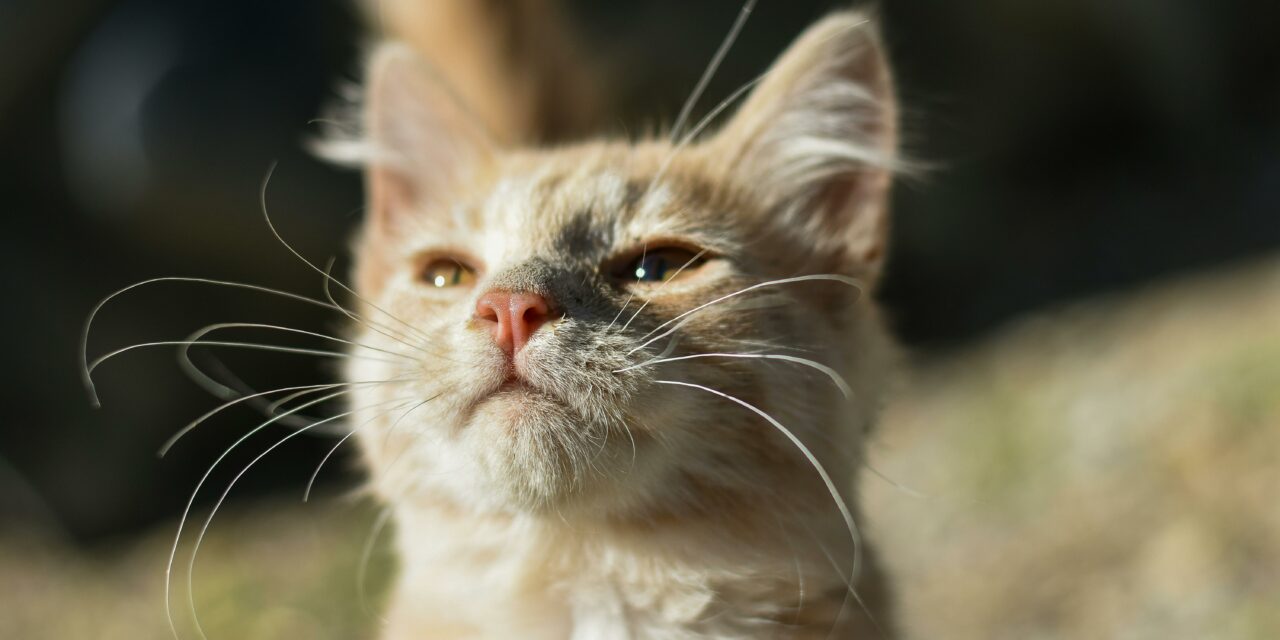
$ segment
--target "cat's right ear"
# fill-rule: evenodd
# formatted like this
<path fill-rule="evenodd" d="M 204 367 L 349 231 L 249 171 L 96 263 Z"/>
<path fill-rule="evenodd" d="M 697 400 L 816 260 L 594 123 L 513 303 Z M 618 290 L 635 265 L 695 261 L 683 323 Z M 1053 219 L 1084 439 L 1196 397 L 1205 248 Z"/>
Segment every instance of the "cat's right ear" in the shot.
<path fill-rule="evenodd" d="M 897 156 L 897 112 L 889 68 L 873 21 L 861 13 L 847 11 L 834 13 L 806 30 L 765 75 L 738 112 L 709 143 L 711 155 L 731 170 L 773 221 L 809 236 L 815 256 L 822 256 L 821 270 L 833 270 L 874 281 L 882 269 L 888 237 L 888 194 L 894 170 L 902 166 Z"/>
<path fill-rule="evenodd" d="M 392 43 L 379 46 L 370 60 L 363 115 L 368 213 L 367 225 L 373 232 L 393 230 L 400 218 L 427 207 L 446 204 L 493 155 L 493 142 L 487 132 L 459 98 L 420 56 L 406 45 Z"/>

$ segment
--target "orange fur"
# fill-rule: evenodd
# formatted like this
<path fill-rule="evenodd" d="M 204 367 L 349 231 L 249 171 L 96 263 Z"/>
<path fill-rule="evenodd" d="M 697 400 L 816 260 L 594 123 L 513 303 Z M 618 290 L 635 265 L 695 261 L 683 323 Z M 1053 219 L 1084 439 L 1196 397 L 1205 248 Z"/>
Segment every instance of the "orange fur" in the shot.
<path fill-rule="evenodd" d="M 559 4 L 553 0 L 363 0 L 374 27 L 382 30 L 388 38 L 406 43 L 428 60 L 496 139 L 510 144 L 555 141 L 587 134 L 598 120 L 600 99 L 592 84 L 593 71 L 585 64 L 572 30 L 566 27 Z"/>
<path fill-rule="evenodd" d="M 352 359 L 350 380 L 410 379 L 404 386 L 367 388 L 354 395 L 362 447 L 374 491 L 393 506 L 403 567 L 386 638 L 791 638 L 876 637 L 870 613 L 846 597 L 848 575 L 857 560 L 864 570 L 852 582 L 888 633 L 889 617 L 873 563 L 855 543 L 814 462 L 839 483 L 843 501 L 853 501 L 861 447 L 883 393 L 893 353 L 869 295 L 883 261 L 896 125 L 890 78 L 872 26 L 856 13 L 837 13 L 811 28 L 779 61 L 720 133 L 691 143 L 594 141 L 555 147 L 531 147 L 537 86 L 505 82 L 513 72 L 475 40 L 486 3 L 387 3 L 396 35 L 413 37 L 416 51 L 388 43 L 372 59 L 364 121 L 371 212 L 356 248 L 362 314 L 382 324 L 362 329 L 357 342 L 394 352 L 412 364 Z M 539 329 L 510 363 L 472 314 L 478 296 L 491 289 L 527 291 L 551 299 L 563 314 Z M 662 285 L 619 279 L 614 266 L 662 246 L 696 247 L 707 259 Z M 434 288 L 418 272 L 426 256 L 449 255 L 476 271 L 474 287 Z M 380 417 L 366 407 L 399 399 L 418 400 L 413 409 Z M 744 289 L 772 280 L 828 272 L 828 279 Z M 778 425 L 704 388 L 731 395 L 774 418 Z M 412 8 L 457 21 L 420 24 Z M 852 393 L 847 399 L 820 371 L 841 376 Z M 810 364 L 749 358 L 760 354 L 789 354 Z M 513 365 L 522 373 L 521 386 L 506 386 Z M 695 358 L 659 363 L 664 355 Z"/>

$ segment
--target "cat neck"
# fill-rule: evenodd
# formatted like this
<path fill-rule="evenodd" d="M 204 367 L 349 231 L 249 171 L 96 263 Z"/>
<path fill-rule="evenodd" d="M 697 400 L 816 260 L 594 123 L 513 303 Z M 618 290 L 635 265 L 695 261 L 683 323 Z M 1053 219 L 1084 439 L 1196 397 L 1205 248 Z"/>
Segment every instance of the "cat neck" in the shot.
<path fill-rule="evenodd" d="M 553 516 L 474 513 L 443 501 L 433 505 L 415 504 L 396 513 L 402 566 L 388 636 L 421 637 L 423 629 L 450 629 L 445 637 L 608 638 L 682 637 L 695 638 L 747 637 L 775 627 L 802 639 L 811 627 L 817 637 L 826 637 L 838 619 L 842 629 L 871 629 L 874 625 L 845 585 L 855 558 L 842 519 L 820 511 L 763 514 L 728 525 L 724 518 L 667 518 L 636 527 L 634 522 L 578 522 Z M 880 593 L 878 575 L 863 548 L 857 555 L 859 595 Z"/>

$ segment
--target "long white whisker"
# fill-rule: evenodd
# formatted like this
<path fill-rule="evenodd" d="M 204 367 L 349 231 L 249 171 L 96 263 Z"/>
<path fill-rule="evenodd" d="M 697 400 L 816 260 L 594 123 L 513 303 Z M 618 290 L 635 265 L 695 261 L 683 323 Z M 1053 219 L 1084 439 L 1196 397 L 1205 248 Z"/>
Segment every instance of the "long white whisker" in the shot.
<path fill-rule="evenodd" d="M 702 94 L 745 25 L 755 5 L 755 0 L 746 0 L 739 12 L 730 30 L 720 45 L 693 91 L 683 106 L 673 127 L 671 137 L 673 141 L 678 140 L 684 125 Z"/>
<path fill-rule="evenodd" d="M 832 368 L 812 360 L 793 356 L 778 354 L 709 353 L 698 353 L 689 355 L 651 360 L 615 370 L 614 373 L 619 373 L 638 368 L 672 362 L 704 358 L 766 359 L 786 361 L 812 368 L 821 372 L 831 379 L 844 396 L 849 399 L 852 395 L 852 389 L 839 373 Z"/>
<path fill-rule="evenodd" d="M 414 326 L 363 297 L 345 284 L 330 275 L 303 256 L 286 241 L 278 231 L 270 218 L 266 198 L 268 186 L 278 163 L 273 162 L 269 168 L 260 188 L 260 205 L 262 209 L 265 221 L 271 233 L 279 243 L 283 245 L 289 252 L 310 268 L 324 277 L 326 281 L 332 282 L 371 307 L 407 328 L 421 339 L 428 339 L 428 336 Z"/>
<path fill-rule="evenodd" d="M 913 498 L 926 500 L 935 498 L 936 497 L 914 489 L 908 486 L 902 484 L 891 478 L 874 466 L 864 461 L 862 465 L 887 484 Z"/>
<path fill-rule="evenodd" d="M 203 354 L 205 359 L 218 368 L 220 376 L 230 380 L 228 381 L 215 377 L 196 364 L 193 358 L 189 358 L 180 365 L 192 380 L 203 385 L 205 378 L 214 382 L 203 388 L 217 398 L 226 401 L 233 400 L 248 395 L 257 394 L 258 390 L 252 387 L 234 373 L 213 353 Z M 299 427 L 312 422 L 315 418 L 299 414 L 292 414 L 277 424 L 289 427 Z M 259 398 L 255 398 L 247 404 L 267 416 L 274 414 Z"/>
<path fill-rule="evenodd" d="M 215 468 L 238 446 L 263 429 L 287 416 L 306 408 L 352 392 L 352 388 L 334 392 L 299 406 L 277 416 L 272 417 L 258 425 L 240 437 L 211 464 L 197 483 L 183 510 L 167 563 L 165 574 L 165 606 L 167 619 L 173 635 L 176 639 L 178 635 L 171 604 L 171 587 L 173 566 L 184 529 L 196 498 Z M 207 638 L 197 619 L 196 626 L 201 638 Z"/>
<path fill-rule="evenodd" d="M 397 364 L 397 361 L 354 355 L 348 353 L 257 343 L 233 341 L 208 341 L 172 340 L 139 343 L 120 348 L 96 359 L 88 365 L 87 370 L 90 374 L 100 365 L 107 360 L 127 352 L 146 347 L 165 346 L 182 346 L 186 345 L 197 346 L 240 348 L 301 355 L 347 359 L 358 359 Z"/>
<path fill-rule="evenodd" d="M 883 631 L 868 608 L 859 597 L 850 578 L 844 575 L 844 570 L 810 525 L 802 517 L 796 520 L 804 527 L 834 571 L 844 584 L 845 588 L 841 602 L 831 626 L 824 638 L 829 640 L 834 632 L 838 629 L 846 614 L 849 598 L 853 596 L 883 638 Z"/>
<path fill-rule="evenodd" d="M 799 554 L 794 541 L 778 510 L 778 507 L 773 507 L 771 511 L 778 528 L 791 552 L 797 580 L 797 602 L 795 615 L 791 624 L 798 625 L 805 602 L 805 580 Z"/>
<path fill-rule="evenodd" d="M 314 389 L 308 389 L 306 390 L 296 391 L 280 398 L 266 405 L 264 410 L 267 416 L 276 414 L 279 410 L 290 402 L 302 397 L 313 394 L 316 390 Z M 309 423 L 314 420 L 308 420 Z"/>
<path fill-rule="evenodd" d="M 314 484 L 322 468 L 341 446 L 363 428 L 378 418 L 410 404 L 412 400 L 395 407 L 387 411 L 381 412 L 348 432 L 326 453 L 317 466 L 309 480 L 303 494 L 302 502 L 308 502 Z M 418 402 L 408 409 L 391 425 L 390 430 L 394 430 L 396 425 L 408 415 L 418 408 L 435 399 L 438 395 Z"/>
<path fill-rule="evenodd" d="M 882 625 L 857 592 L 854 586 L 856 576 L 846 577 L 839 563 L 833 556 L 830 551 L 805 520 L 801 519 L 800 522 L 810 534 L 820 550 L 834 571 L 841 579 L 846 587 L 836 618 L 826 636 L 828 640 L 838 628 L 845 617 L 850 597 L 852 597 L 874 628 L 881 640 L 887 640 L 888 638 Z"/>
<path fill-rule="evenodd" d="M 437 351 L 433 351 L 417 344 L 414 337 L 394 330 L 385 325 L 377 326 L 365 323 L 373 331 L 394 341 L 419 351 L 427 355 L 444 359 L 452 362 L 456 362 Z M 329 285 L 336 280 L 328 276 L 334 264 L 332 257 L 327 264 L 324 272 L 326 277 L 322 282 L 322 291 L 326 300 L 337 308 L 345 315 L 359 324 L 361 321 L 359 315 L 337 302 Z"/>
<path fill-rule="evenodd" d="M 158 452 L 159 457 L 164 457 L 173 446 L 184 436 L 208 419 L 226 409 L 237 404 L 276 393 L 301 390 L 305 393 L 311 393 L 344 387 L 355 387 L 366 385 L 387 384 L 397 382 L 397 378 L 388 380 L 345 383 L 330 383 L 284 387 L 260 392 L 230 400 L 208 411 L 186 425 L 164 442 Z M 297 397 L 297 394 L 291 394 L 290 398 Z"/>
<path fill-rule="evenodd" d="M 657 185 L 666 174 L 672 163 L 681 151 L 685 148 L 723 112 L 749 91 L 761 82 L 767 75 L 767 73 L 759 76 L 741 86 L 726 98 L 719 103 L 705 116 L 682 138 L 669 150 L 650 183 Z"/>
<path fill-rule="evenodd" d="M 647 306 L 652 301 L 653 297 L 660 293 L 665 287 L 670 282 L 676 278 L 680 273 L 707 253 L 707 249 L 702 249 L 679 268 L 669 279 L 665 280 L 651 293 L 637 310 L 632 315 L 619 331 L 625 331 L 635 319 Z"/>
<path fill-rule="evenodd" d="M 381 510 L 372 526 L 369 534 L 362 549 L 360 562 L 357 568 L 356 581 L 356 587 L 358 600 L 364 612 L 369 615 L 374 615 L 368 600 L 366 586 L 368 568 L 376 543 L 392 514 L 392 506 L 388 505 Z"/>
<path fill-rule="evenodd" d="M 812 274 L 768 281 L 755 284 L 722 296 L 696 307 L 660 324 L 640 339 L 644 340 L 655 333 L 689 316 L 706 308 L 752 291 L 767 287 L 806 281 L 832 281 L 845 284 L 856 289 L 861 292 L 861 284 L 855 278 L 833 274 Z M 675 327 L 661 334 L 649 339 L 628 352 L 629 355 L 668 335 L 673 332 Z"/>
<path fill-rule="evenodd" d="M 183 345 L 179 352 L 179 366 L 198 384 L 219 398 L 235 397 L 239 391 L 215 379 L 196 366 L 190 355 L 190 349 L 207 335 L 216 331 L 238 328 L 271 330 L 304 335 L 378 352 L 410 362 L 415 359 L 400 353 L 319 333 L 271 324 L 238 322 L 210 324 L 185 337 L 191 344 Z M 272 412 L 269 406 L 268 412 Z"/>
<path fill-rule="evenodd" d="M 611 330 L 634 297 L 634 293 L 628 295 L 628 296 L 609 325 L 605 329 L 606 334 L 610 330 Z"/>
<path fill-rule="evenodd" d="M 234 328 L 247 328 L 272 330 L 314 337 L 329 341 L 378 352 L 413 362 L 413 358 L 401 353 L 321 333 L 276 325 L 260 323 L 232 322 L 212 324 L 202 328 L 191 335 L 188 339 L 197 340 L 210 333 L 217 331 Z"/>
<path fill-rule="evenodd" d="M 279 296 L 287 299 L 341 312 L 338 306 L 308 297 L 264 286 L 238 282 L 195 277 L 168 276 L 144 280 L 119 289 L 100 300 L 91 311 L 87 318 L 81 337 L 82 367 L 82 381 L 90 395 L 90 400 L 94 407 L 101 407 L 91 375 L 87 353 L 89 336 L 97 315 L 105 305 L 115 298 L 134 289 L 147 285 L 166 282 L 180 282 L 211 285 L 242 289 Z"/>
<path fill-rule="evenodd" d="M 283 444 L 315 427 L 346 417 L 354 413 L 393 402 L 403 401 L 403 398 L 396 398 L 338 414 L 318 421 L 288 434 L 256 456 L 235 475 L 215 502 L 213 507 L 198 533 L 188 565 L 187 582 L 188 600 L 192 616 L 198 629 L 200 628 L 195 603 L 193 584 L 193 577 L 198 553 L 209 528 L 217 513 L 231 491 L 241 478 L 260 460 Z"/>
<path fill-rule="evenodd" d="M 309 479 L 303 492 L 302 502 L 308 502 L 315 482 L 321 470 L 327 461 L 335 454 L 338 449 L 357 433 L 359 429 L 376 419 L 386 414 L 386 411 L 378 414 L 355 429 L 353 429 L 339 439 L 339 441 L 324 455 Z M 405 406 L 403 404 L 392 408 L 392 410 Z"/>
<path fill-rule="evenodd" d="M 419 407 L 432 401 L 443 395 L 444 391 L 441 391 L 430 397 L 425 399 L 397 419 L 388 429 L 383 439 L 382 448 L 386 449 L 394 433 L 402 420 Z M 451 390 L 452 386 L 448 388 Z"/>
<path fill-rule="evenodd" d="M 387 464 L 381 468 L 384 475 L 389 476 L 412 446 L 406 446 L 401 448 L 394 458 Z M 388 430 L 388 432 L 383 439 L 382 446 L 384 450 L 389 446 L 390 439 L 401 421 L 397 420 Z M 457 385 L 448 385 L 427 400 L 433 400 L 440 396 L 450 392 L 456 389 Z M 424 430 L 420 430 L 413 434 L 414 438 L 413 443 L 423 436 Z"/>
<path fill-rule="evenodd" d="M 850 591 L 855 599 L 866 609 L 865 604 L 852 586 L 861 572 L 862 554 L 862 542 L 860 533 L 848 506 L 825 468 L 807 446 L 790 430 L 767 413 L 752 404 L 731 395 L 706 386 L 688 382 L 665 380 L 654 380 L 655 383 L 680 386 L 701 390 L 731 401 L 751 411 L 767 421 L 789 440 L 805 457 L 821 478 L 844 520 L 853 544 L 853 564 L 851 568 Z"/>

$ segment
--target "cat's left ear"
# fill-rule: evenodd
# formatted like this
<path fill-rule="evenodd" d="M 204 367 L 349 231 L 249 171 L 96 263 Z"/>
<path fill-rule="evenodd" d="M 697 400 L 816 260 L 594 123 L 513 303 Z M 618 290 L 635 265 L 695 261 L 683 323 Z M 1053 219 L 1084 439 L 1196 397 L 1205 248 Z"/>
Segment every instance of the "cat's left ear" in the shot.
<path fill-rule="evenodd" d="M 427 62 L 404 44 L 382 44 L 370 60 L 368 85 L 364 110 L 364 126 L 367 146 L 366 171 L 369 205 L 367 225 L 375 232 L 394 228 L 399 218 L 425 206 L 445 204 L 471 180 L 494 155 L 492 138 L 464 102 L 431 67 Z"/>
<path fill-rule="evenodd" d="M 721 132 L 709 142 L 711 152 L 733 162 L 733 178 L 748 189 L 768 214 L 789 227 L 810 234 L 817 249 L 834 258 L 833 268 L 872 279 L 879 275 L 885 256 L 888 226 L 887 202 L 897 146 L 897 117 L 890 72 L 874 25 L 868 17 L 850 11 L 829 16 L 806 31 L 764 76 L 747 101 Z"/>

